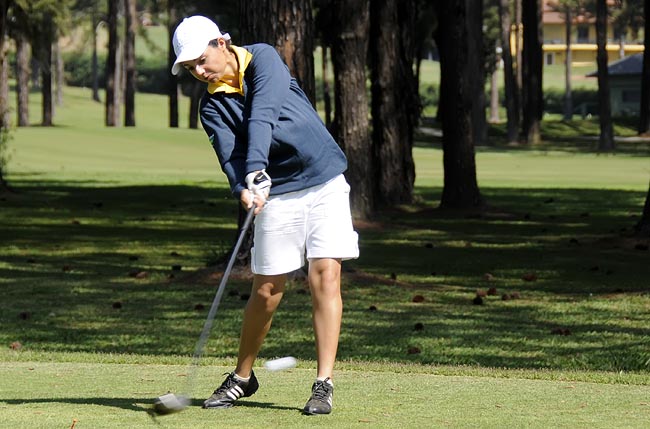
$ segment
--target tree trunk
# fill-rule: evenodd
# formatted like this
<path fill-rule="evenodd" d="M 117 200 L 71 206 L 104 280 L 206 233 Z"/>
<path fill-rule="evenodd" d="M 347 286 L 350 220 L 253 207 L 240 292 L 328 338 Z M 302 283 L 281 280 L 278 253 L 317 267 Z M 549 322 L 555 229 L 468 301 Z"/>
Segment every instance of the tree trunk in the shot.
<path fill-rule="evenodd" d="M 572 90 L 571 82 L 572 74 L 571 70 L 572 68 L 572 49 L 571 45 L 572 23 L 572 16 L 571 7 L 567 5 L 565 8 L 565 35 L 566 51 L 565 58 L 565 84 L 564 107 L 564 112 L 563 119 L 566 121 L 571 121 L 573 113 Z"/>
<path fill-rule="evenodd" d="M 135 40 L 137 28 L 137 17 L 135 0 L 124 0 L 125 18 L 125 42 L 124 46 L 125 76 L 125 105 L 124 126 L 135 126 L 135 106 L 136 80 L 136 67 Z"/>
<path fill-rule="evenodd" d="M 499 77 L 500 56 L 496 56 L 496 62 L 495 67 L 491 75 L 490 84 L 490 123 L 494 124 L 498 124 L 500 122 L 499 109 L 500 105 L 499 100 L 499 81 L 498 77 Z"/>
<path fill-rule="evenodd" d="M 638 131 L 640 135 L 650 135 L 650 0 L 644 0 L 644 48 L 641 86 L 640 117 Z"/>
<path fill-rule="evenodd" d="M 99 85 L 98 66 L 97 43 L 97 36 L 98 16 L 96 8 L 96 2 L 93 7 L 92 17 L 91 21 L 92 29 L 91 27 L 92 35 L 92 60 L 91 64 L 92 84 L 92 100 L 97 102 L 101 102 L 99 95 Z"/>
<path fill-rule="evenodd" d="M 199 124 L 199 113 L 200 101 L 207 87 L 201 82 L 196 80 L 192 82 L 190 97 L 189 118 L 189 129 L 197 129 Z"/>
<path fill-rule="evenodd" d="M 372 150 L 369 131 L 365 68 L 368 45 L 369 15 L 369 0 L 333 0 L 331 6 L 334 13 L 334 38 L 332 48 L 332 57 L 335 79 L 335 102 L 334 135 L 347 155 L 349 166 L 346 176 L 351 185 L 351 207 L 354 216 L 359 219 L 366 219 L 370 217 L 374 206 L 373 195 L 373 185 L 374 181 L 372 161 Z"/>
<path fill-rule="evenodd" d="M 5 40 L 7 33 L 7 13 L 9 9 L 9 2 L 6 0 L 0 0 L 0 185 L 5 183 L 2 179 L 3 159 L 3 146 L 5 134 L 8 130 L 10 124 L 9 111 L 9 59 L 7 55 Z"/>
<path fill-rule="evenodd" d="M 169 127 L 174 128 L 178 128 L 179 124 L 179 111 L 178 102 L 179 94 L 177 77 L 169 72 L 168 75 L 168 86 L 169 108 Z M 178 18 L 176 13 L 176 9 L 171 1 L 167 1 L 167 10 L 168 20 L 167 24 L 168 36 L 168 49 L 167 70 L 171 70 L 176 57 L 173 47 L 173 37 L 174 31 L 178 23 Z"/>
<path fill-rule="evenodd" d="M 0 139 L 4 139 L 4 133 L 7 132 L 11 122 L 10 116 L 9 99 L 9 86 L 8 82 L 9 74 L 9 59 L 8 59 L 6 43 L 4 43 L 5 36 L 0 33 L 0 38 L 2 38 L 2 42 L 0 42 L 0 134 Z M 0 140 L 0 152 L 3 150 L 2 144 L 3 146 L 4 141 Z M 0 171 L 2 168 L 2 159 L 0 159 Z M 2 152 L 0 155 L 2 158 Z"/>
<path fill-rule="evenodd" d="M 26 36 L 21 32 L 16 35 L 16 94 L 17 116 L 17 125 L 20 127 L 29 126 L 29 92 L 30 70 L 30 46 Z"/>
<path fill-rule="evenodd" d="M 329 77 L 328 73 L 329 59 L 327 54 L 328 50 L 328 46 L 325 44 L 323 44 L 322 49 L 322 84 L 324 108 L 325 124 L 328 129 L 332 128 L 331 127 L 332 120 L 331 118 L 332 116 L 331 99 Z"/>
<path fill-rule="evenodd" d="M 522 57 L 523 85 L 522 89 L 523 99 L 523 113 L 522 136 L 527 144 L 536 144 L 541 141 L 540 124 L 543 111 L 542 88 L 542 78 L 543 62 L 542 41 L 540 20 L 541 14 L 538 0 L 523 1 L 522 10 L 523 36 L 524 42 Z"/>
<path fill-rule="evenodd" d="M 516 66 L 516 79 L 518 91 L 518 94 L 521 94 L 523 86 L 523 54 L 522 15 L 522 0 L 514 0 L 515 16 L 516 37 L 515 38 Z M 521 117 L 521 102 L 520 105 L 520 112 L 519 116 Z"/>
<path fill-rule="evenodd" d="M 105 126 L 114 126 L 117 124 L 116 115 L 115 95 L 117 90 L 116 85 L 118 42 L 117 22 L 118 20 L 118 0 L 108 0 L 108 10 L 107 23 L 109 36 L 108 45 L 108 51 L 106 63 L 106 89 L 105 112 Z"/>
<path fill-rule="evenodd" d="M 472 116 L 473 146 L 482 146 L 487 144 L 487 130 L 486 111 L 487 103 L 485 91 L 486 81 L 485 61 L 483 59 L 483 55 L 477 55 L 478 59 L 474 73 L 473 79 L 467 81 L 474 85 L 473 91 L 476 99 L 472 106 Z M 472 52 L 483 53 L 485 50 L 483 42 L 483 1 L 469 0 L 467 13 L 468 23 L 468 41 Z"/>
<path fill-rule="evenodd" d="M 608 64 L 608 57 L 606 49 L 607 37 L 607 7 L 606 0 L 597 0 L 596 7 L 596 24 L 597 46 L 598 85 L 599 115 L 600 130 L 599 147 L 599 151 L 613 151 L 615 148 L 613 134 L 613 128 L 611 118 L 611 105 L 609 85 Z"/>
<path fill-rule="evenodd" d="M 472 16 L 472 9 L 477 6 L 470 0 L 456 0 L 437 3 L 439 22 L 439 45 L 441 74 L 440 105 L 442 111 L 444 185 L 440 206 L 444 208 L 471 208 L 481 206 L 482 201 L 476 178 L 475 153 L 473 144 L 474 126 L 472 119 L 473 104 L 477 102 L 475 91 L 475 78 L 480 71 L 482 56 L 476 55 L 476 39 L 473 35 L 480 35 L 481 28 L 469 28 L 479 21 Z"/>
<path fill-rule="evenodd" d="M 114 120 L 117 127 L 121 123 L 120 119 L 122 106 L 124 102 L 125 78 L 126 78 L 125 68 L 124 47 L 124 41 L 120 38 L 118 38 L 116 61 L 116 74 L 115 81 L 114 104 L 115 108 L 114 112 L 115 116 Z"/>
<path fill-rule="evenodd" d="M 290 71 L 311 101 L 315 106 L 315 86 L 313 53 L 314 49 L 313 40 L 314 35 L 311 0 L 278 0 L 274 1 L 256 0 L 240 1 L 240 18 L 241 44 L 263 42 L 274 46 L 288 66 Z"/>
<path fill-rule="evenodd" d="M 413 192 L 415 177 L 415 167 L 412 153 L 414 134 L 420 111 L 420 104 L 413 69 L 415 57 L 414 43 L 411 32 L 415 25 L 416 1 L 378 0 L 370 2 L 370 42 L 369 46 L 371 70 L 372 112 L 372 143 L 374 151 L 375 188 L 373 201 L 378 206 L 392 206 L 413 201 Z"/>
<path fill-rule="evenodd" d="M 58 36 L 55 36 L 53 43 L 53 57 L 55 77 L 54 106 L 63 106 L 63 88 L 65 83 L 64 70 L 64 66 L 63 57 L 62 57 L 59 43 Z"/>
<path fill-rule="evenodd" d="M 499 5 L 499 14 L 501 18 L 501 31 L 502 55 L 504 70 L 505 105 L 507 117 L 507 137 L 508 143 L 513 143 L 518 141 L 518 135 L 520 123 L 520 115 L 519 88 L 517 84 L 516 75 L 514 68 L 510 43 L 511 37 L 510 0 L 500 0 Z"/>
<path fill-rule="evenodd" d="M 5 153 L 6 149 L 5 145 L 9 130 L 9 119 L 7 116 L 9 102 L 8 97 L 8 79 L 1 75 L 0 90 L 0 190 L 7 189 L 8 185 L 5 179 L 5 173 L 6 163 Z M 5 39 L 7 32 L 7 18 L 9 5 L 7 0 L 0 0 L 0 69 L 4 72 L 8 72 L 8 59 L 6 54 Z M 4 94 L 4 87 L 7 87 L 7 95 Z"/>
<path fill-rule="evenodd" d="M 41 126 L 53 126 L 53 120 L 52 73 L 52 59 L 53 31 L 54 33 L 52 18 L 48 16 L 44 18 L 42 31 L 40 36 L 41 40 L 39 52 L 40 52 L 39 58 L 41 75 L 42 112 L 42 117 Z"/>
<path fill-rule="evenodd" d="M 650 186 L 647 194 L 641 218 L 635 227 L 635 229 L 638 235 L 646 237 L 650 237 Z"/>

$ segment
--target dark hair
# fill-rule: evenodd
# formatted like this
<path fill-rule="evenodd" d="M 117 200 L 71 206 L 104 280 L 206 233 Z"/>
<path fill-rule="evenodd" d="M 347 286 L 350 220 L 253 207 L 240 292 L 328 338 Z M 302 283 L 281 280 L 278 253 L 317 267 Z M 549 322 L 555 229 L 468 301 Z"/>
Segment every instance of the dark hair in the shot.
<path fill-rule="evenodd" d="M 212 39 L 208 44 L 208 46 L 214 47 L 218 47 L 218 39 Z M 230 40 L 226 40 L 224 39 L 227 48 L 230 48 L 231 42 Z"/>

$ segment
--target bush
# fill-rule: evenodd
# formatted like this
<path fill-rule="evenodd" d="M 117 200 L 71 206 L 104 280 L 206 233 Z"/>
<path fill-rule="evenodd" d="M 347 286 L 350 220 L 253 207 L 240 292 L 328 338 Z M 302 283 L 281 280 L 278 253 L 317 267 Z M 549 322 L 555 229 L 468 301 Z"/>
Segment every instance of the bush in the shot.
<path fill-rule="evenodd" d="M 71 86 L 84 87 L 92 87 L 93 83 L 92 78 L 92 57 L 89 55 L 80 55 L 75 53 L 64 55 L 64 73 L 66 83 Z M 106 83 L 105 72 L 105 57 L 101 55 L 98 59 L 98 69 L 99 87 L 104 88 Z"/>
<path fill-rule="evenodd" d="M 136 57 L 137 83 L 137 91 L 147 93 L 166 94 L 169 75 L 166 60 L 157 58 L 145 59 L 141 57 Z M 91 55 L 68 54 L 64 58 L 65 75 L 66 83 L 71 86 L 84 87 L 92 87 L 92 59 Z M 106 66 L 106 60 L 105 56 L 98 57 L 98 83 L 100 88 L 105 88 L 106 82 L 105 68 Z"/>
<path fill-rule="evenodd" d="M 166 59 L 152 58 L 146 59 L 139 57 L 136 58 L 137 80 L 137 88 L 138 92 L 162 94 L 167 94 L 170 75 L 170 71 L 167 67 L 167 63 Z"/>
<path fill-rule="evenodd" d="M 578 89 L 572 91 L 572 101 L 574 114 L 578 115 L 597 114 L 598 100 L 598 94 L 597 89 Z M 564 99 L 565 91 L 562 89 L 545 89 L 544 94 L 544 112 L 562 114 L 564 111 Z"/>

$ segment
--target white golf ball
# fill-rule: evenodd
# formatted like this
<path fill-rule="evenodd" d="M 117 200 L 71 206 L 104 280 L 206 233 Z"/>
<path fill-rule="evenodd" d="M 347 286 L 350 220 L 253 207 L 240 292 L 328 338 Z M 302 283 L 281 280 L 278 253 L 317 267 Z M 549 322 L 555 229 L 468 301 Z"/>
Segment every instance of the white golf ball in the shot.
<path fill-rule="evenodd" d="M 280 358 L 266 361 L 264 365 L 267 370 L 272 371 L 277 371 L 284 370 L 295 367 L 297 364 L 297 360 L 291 356 L 290 356 Z"/>

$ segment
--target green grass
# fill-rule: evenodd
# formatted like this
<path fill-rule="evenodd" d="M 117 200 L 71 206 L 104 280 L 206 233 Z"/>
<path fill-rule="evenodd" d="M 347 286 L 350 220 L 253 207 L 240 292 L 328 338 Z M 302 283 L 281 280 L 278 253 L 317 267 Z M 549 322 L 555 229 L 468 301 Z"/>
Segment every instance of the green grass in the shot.
<path fill-rule="evenodd" d="M 442 188 L 442 153 L 436 140 L 420 141 L 415 149 L 417 202 L 381 213 L 374 222 L 359 223 L 361 258 L 344 264 L 343 287 L 345 309 L 336 378 L 335 415 L 307 420 L 298 415 L 315 369 L 308 294 L 303 280 L 292 279 L 260 358 L 294 355 L 301 361 L 297 369 L 282 373 L 259 372 L 264 388 L 244 406 L 216 415 L 194 407 L 182 414 L 158 420 L 163 427 L 205 427 L 209 425 L 299 427 L 324 425 L 390 427 L 642 427 L 650 415 L 650 338 L 647 326 L 650 307 L 648 240 L 631 236 L 646 194 L 650 169 L 648 143 L 626 143 L 616 155 L 597 155 L 568 125 L 560 129 L 570 139 L 548 142 L 533 149 L 498 145 L 477 149 L 478 181 L 489 208 L 477 213 L 442 211 L 437 208 Z M 208 264 L 223 257 L 234 240 L 236 205 L 202 130 L 166 129 L 166 99 L 138 94 L 138 128 L 103 128 L 103 107 L 90 101 L 89 91 L 69 88 L 53 128 L 31 127 L 14 131 L 8 177 L 16 192 L 0 194 L 0 289 L 0 345 L 0 427 L 69 427 L 75 417 L 81 427 L 155 427 L 145 410 L 154 396 L 183 389 L 190 357 L 218 283 L 222 267 Z M 193 395 L 197 404 L 234 364 L 241 314 L 251 277 L 245 269 L 237 269 L 229 282 Z M 472 305 L 477 290 L 497 289 L 479 305 Z M 502 294 L 518 295 L 518 299 L 502 300 Z M 14 341 L 23 345 L 19 351 L 9 349 Z"/>
<path fill-rule="evenodd" d="M 258 376 L 263 385 L 255 396 L 241 401 L 241 405 L 230 410 L 208 411 L 199 409 L 199 401 L 182 413 L 154 419 L 147 414 L 152 398 L 159 395 L 161 387 L 178 392 L 188 371 L 186 366 L 117 364 L 75 364 L 38 362 L 30 363 L 0 364 L 0 374 L 5 382 L 14 386 L 8 395 L 4 393 L 0 406 L 3 413 L 3 427 L 28 427 L 32 428 L 69 427 L 76 418 L 77 428 L 152 427 L 178 427 L 209 428 L 214 426 L 259 428 L 266 427 L 472 427 L 491 428 L 514 427 L 579 427 L 602 428 L 643 426 L 648 417 L 647 386 L 600 384 L 569 381 L 536 381 L 487 377 L 445 376 L 422 373 L 394 373 L 350 370 L 342 371 L 337 379 L 334 414 L 326 417 L 307 417 L 299 415 L 299 408 L 305 400 L 311 380 L 311 371 L 299 369 L 279 373 L 259 372 Z M 211 381 L 220 377 L 229 367 L 202 368 L 196 387 L 208 392 L 214 387 Z"/>

